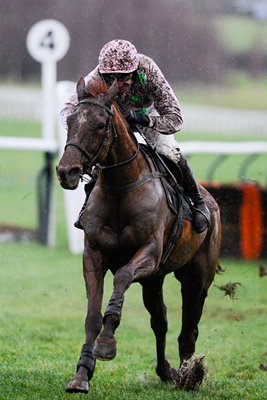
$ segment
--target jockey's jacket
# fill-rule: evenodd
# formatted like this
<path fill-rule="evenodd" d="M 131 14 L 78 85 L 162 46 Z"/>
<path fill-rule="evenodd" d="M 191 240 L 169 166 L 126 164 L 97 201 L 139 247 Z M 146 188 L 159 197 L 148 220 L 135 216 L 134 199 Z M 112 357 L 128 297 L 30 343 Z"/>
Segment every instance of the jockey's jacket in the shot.
<path fill-rule="evenodd" d="M 180 130 L 182 126 L 183 120 L 179 102 L 170 85 L 157 65 L 152 59 L 147 56 L 142 54 L 138 54 L 139 64 L 137 71 L 135 73 L 135 79 L 128 91 L 120 95 L 120 100 L 126 109 L 133 110 L 142 113 L 146 113 L 150 119 L 150 123 L 148 128 L 140 127 L 140 129 L 145 136 L 147 140 L 158 152 L 162 153 L 173 160 L 178 162 L 180 155 L 180 151 L 177 143 L 173 135 Z M 67 116 L 75 111 L 78 102 L 77 95 L 73 95 L 65 105 L 61 112 L 62 119 L 66 122 Z M 93 81 L 103 79 L 97 67 L 85 77 L 85 81 L 86 85 Z"/>

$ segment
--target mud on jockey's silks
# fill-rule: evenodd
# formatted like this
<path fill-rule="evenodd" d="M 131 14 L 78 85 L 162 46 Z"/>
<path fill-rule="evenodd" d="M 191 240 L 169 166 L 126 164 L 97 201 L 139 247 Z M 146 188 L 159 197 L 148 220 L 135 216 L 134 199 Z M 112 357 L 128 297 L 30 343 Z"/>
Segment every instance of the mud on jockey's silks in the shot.
<path fill-rule="evenodd" d="M 169 84 L 159 68 L 152 59 L 142 54 L 138 54 L 139 62 L 138 68 L 135 73 L 135 77 L 134 82 L 126 93 L 121 94 L 121 98 L 126 108 L 142 109 L 146 107 L 152 121 L 153 129 L 166 135 L 175 133 L 180 130 L 183 120 L 178 100 Z M 78 102 L 77 96 L 75 93 L 70 99 L 68 103 L 65 104 L 61 114 L 63 118 L 74 112 Z M 98 65 L 96 68 L 85 77 L 86 86 L 90 86 L 90 81 L 98 81 L 103 79 L 99 72 Z"/>
<path fill-rule="evenodd" d="M 181 128 L 183 120 L 179 103 L 172 89 L 159 68 L 152 59 L 142 54 L 138 54 L 139 65 L 137 69 L 134 73 L 133 83 L 126 92 L 121 95 L 120 99 L 123 103 L 125 108 L 131 110 L 131 109 L 140 113 L 147 113 L 150 119 L 150 123 L 149 127 L 144 129 L 144 133 L 147 139 L 150 143 L 158 152 L 163 154 L 177 162 L 179 158 L 179 151 L 177 151 L 178 145 L 174 138 L 173 134 L 179 131 Z M 78 102 L 77 96 L 75 93 L 65 105 L 61 113 L 64 124 L 68 115 L 74 112 Z M 85 77 L 86 85 L 102 79 L 98 65 L 96 68 Z"/>

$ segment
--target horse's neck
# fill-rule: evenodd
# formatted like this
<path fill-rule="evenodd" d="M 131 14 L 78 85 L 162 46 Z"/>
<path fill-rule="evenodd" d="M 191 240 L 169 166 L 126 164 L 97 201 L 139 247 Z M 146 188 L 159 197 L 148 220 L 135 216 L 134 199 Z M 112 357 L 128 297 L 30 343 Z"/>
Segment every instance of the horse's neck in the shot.
<path fill-rule="evenodd" d="M 138 150 L 137 147 L 137 143 L 135 140 L 128 132 L 124 130 L 125 131 L 116 131 L 117 137 L 113 144 L 106 161 L 109 168 L 103 170 L 103 179 L 112 185 L 124 185 L 135 182 L 139 178 L 142 163 L 139 156 L 135 156 Z"/>

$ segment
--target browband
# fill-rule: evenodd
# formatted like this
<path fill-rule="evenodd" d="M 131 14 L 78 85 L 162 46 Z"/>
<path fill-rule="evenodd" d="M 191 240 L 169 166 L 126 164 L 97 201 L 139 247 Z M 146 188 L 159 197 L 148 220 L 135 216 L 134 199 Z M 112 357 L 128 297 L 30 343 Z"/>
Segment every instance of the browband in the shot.
<path fill-rule="evenodd" d="M 80 101 L 79 100 L 78 105 L 83 104 L 90 104 L 98 106 L 101 108 L 106 110 L 110 115 L 114 115 L 114 114 L 111 108 L 108 107 L 94 100 L 88 99 L 84 99 Z"/>

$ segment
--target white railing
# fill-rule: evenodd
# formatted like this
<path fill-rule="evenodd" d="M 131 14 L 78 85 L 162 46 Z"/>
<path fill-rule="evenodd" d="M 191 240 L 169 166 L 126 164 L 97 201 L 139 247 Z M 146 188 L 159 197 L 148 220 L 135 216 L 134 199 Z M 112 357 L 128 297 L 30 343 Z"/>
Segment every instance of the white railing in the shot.
<path fill-rule="evenodd" d="M 267 138 L 267 112 L 254 110 L 232 109 L 206 106 L 184 105 L 183 109 L 184 119 L 185 121 L 183 129 L 187 132 L 205 134 L 223 134 L 231 136 L 252 135 L 262 136 Z"/>
<path fill-rule="evenodd" d="M 260 141 L 238 142 L 222 142 L 216 141 L 212 142 L 198 141 L 192 141 L 188 142 L 182 142 L 182 150 L 183 154 L 225 154 L 229 155 L 240 154 L 260 154 L 267 153 L 267 141 Z"/>
<path fill-rule="evenodd" d="M 185 121 L 183 131 L 192 133 L 220 134 L 235 136 L 246 135 L 244 134 L 261 136 L 267 138 L 267 112 L 263 111 L 245 110 L 221 108 L 216 107 L 200 106 L 184 104 L 182 107 Z M 23 120 L 41 121 L 42 105 L 41 90 L 10 87 L 2 87 L 0 89 L 0 118 Z M 0 135 L 4 135 L 4 132 L 0 133 Z"/>
<path fill-rule="evenodd" d="M 211 132 L 215 134 L 221 132 L 232 135 L 248 133 L 258 135 L 262 135 L 262 139 L 267 139 L 267 134 L 266 130 L 267 124 L 267 113 L 262 112 L 246 111 L 220 110 L 213 108 L 186 106 L 184 112 L 186 119 L 186 129 L 191 132 Z M 29 120 L 41 121 L 41 98 L 40 91 L 36 90 L 8 89 L 2 90 L 0 87 L 0 118 L 24 119 Z M 267 141 L 263 140 L 259 142 L 183 142 L 182 147 L 184 154 L 204 153 L 221 154 L 241 154 L 267 153 Z M 71 253 L 78 253 L 82 252 L 83 246 L 82 232 L 73 227 L 73 223 L 77 217 L 79 211 L 84 199 L 83 184 L 75 191 L 64 191 L 64 197 L 69 246 Z M 6 133 L 0 133 L 0 148 L 40 150 L 54 152 L 58 149 L 61 154 L 65 145 L 66 133 L 60 121 L 58 121 L 58 137 L 53 141 L 48 143 L 44 138 L 38 140 L 33 138 L 11 138 L 2 136 Z M 58 109 L 60 109 L 73 91 L 75 86 L 75 82 L 59 82 L 57 85 L 57 93 Z M 54 112 L 59 114 L 58 110 Z M 221 117 L 224 122 L 220 121 Z"/>
<path fill-rule="evenodd" d="M 0 86 L 0 118 L 5 119 L 23 120 L 36 121 L 41 121 L 42 104 L 42 100 L 41 89 L 27 89 L 19 87 L 10 87 Z"/>

